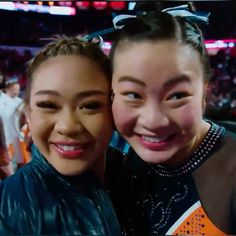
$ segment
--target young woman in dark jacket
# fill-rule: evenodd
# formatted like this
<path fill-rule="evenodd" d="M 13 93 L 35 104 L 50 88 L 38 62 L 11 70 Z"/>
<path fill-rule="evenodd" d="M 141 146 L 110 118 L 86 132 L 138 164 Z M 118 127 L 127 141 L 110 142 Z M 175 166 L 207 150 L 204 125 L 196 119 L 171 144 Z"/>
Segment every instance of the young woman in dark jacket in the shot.
<path fill-rule="evenodd" d="M 98 46 L 93 43 L 83 41 L 76 38 L 59 37 L 41 49 L 29 64 L 28 73 L 29 82 L 25 94 L 24 102 L 32 139 L 34 143 L 32 147 L 32 161 L 0 184 L 0 235 L 18 234 L 43 235 L 49 234 L 53 235 L 57 234 L 66 235 L 119 235 L 119 227 L 109 197 L 102 184 L 103 180 L 105 153 L 112 131 L 113 124 L 110 108 L 110 85 L 111 73 L 109 61 Z"/>

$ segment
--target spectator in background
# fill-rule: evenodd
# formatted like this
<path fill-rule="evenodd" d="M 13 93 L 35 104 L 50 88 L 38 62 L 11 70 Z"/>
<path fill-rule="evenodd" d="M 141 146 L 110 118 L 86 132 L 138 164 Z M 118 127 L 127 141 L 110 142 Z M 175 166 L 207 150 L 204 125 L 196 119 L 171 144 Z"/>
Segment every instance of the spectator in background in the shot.
<path fill-rule="evenodd" d="M 5 136 L 4 132 L 2 118 L 0 114 L 0 181 L 8 176 L 8 174 L 4 169 L 3 167 L 9 165 L 10 161 L 8 154 L 8 153 L 5 140 Z"/>
<path fill-rule="evenodd" d="M 4 96 L 2 92 L 2 91 L 5 87 L 5 83 L 4 78 L 2 74 L 0 74 L 0 181 L 5 178 L 9 175 L 9 173 L 6 168 L 6 166 L 8 166 L 10 162 L 6 143 L 5 138 L 5 131 L 3 126 L 3 122 L 4 110 L 1 104 L 2 96 Z M 5 171 L 4 169 L 5 167 Z"/>
<path fill-rule="evenodd" d="M 24 114 L 21 106 L 22 104 L 22 100 L 19 96 L 20 90 L 20 86 L 17 78 L 13 77 L 11 77 L 6 79 L 5 84 L 5 89 L 4 89 L 6 96 L 8 96 L 7 100 L 5 103 L 4 107 L 5 118 L 3 121 L 4 126 L 5 130 L 7 147 L 8 147 L 9 155 L 11 158 L 11 163 L 12 167 L 11 174 L 15 172 L 18 168 L 24 164 L 24 152 L 23 152 L 21 143 L 20 139 L 20 135 L 21 127 L 25 124 L 20 124 L 20 121 L 24 119 L 21 117 L 25 115 Z"/>
<path fill-rule="evenodd" d="M 14 78 L 10 78 L 6 80 L 5 85 L 5 93 L 10 97 L 11 97 L 16 104 L 16 107 L 22 103 L 22 99 L 20 97 L 19 99 L 20 91 L 20 85 L 18 79 L 13 77 Z"/>
<path fill-rule="evenodd" d="M 6 165 L 2 166 L 2 170 L 6 173 L 6 176 L 13 174 L 15 169 L 12 161 L 13 155 L 12 146 L 13 146 L 11 141 L 12 141 L 10 133 L 9 133 L 11 128 L 8 128 L 13 126 L 12 117 L 13 111 L 14 113 L 15 106 L 13 106 L 13 103 L 11 98 L 2 91 L 5 89 L 5 79 L 2 74 L 0 77 L 1 78 L 0 87 L 0 114 L 2 126 L 2 130 L 1 132 L 3 137 L 4 143 L 4 147 L 8 148 L 7 149 L 8 155 L 10 161 L 9 161 L 8 165 Z"/>

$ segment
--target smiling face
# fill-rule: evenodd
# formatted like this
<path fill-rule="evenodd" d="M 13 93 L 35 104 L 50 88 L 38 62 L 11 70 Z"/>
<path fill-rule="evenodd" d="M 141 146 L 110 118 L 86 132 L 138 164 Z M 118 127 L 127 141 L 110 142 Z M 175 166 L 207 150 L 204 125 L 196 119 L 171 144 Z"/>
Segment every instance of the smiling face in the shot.
<path fill-rule="evenodd" d="M 149 42 L 129 42 L 124 46 L 117 47 L 114 57 L 113 66 L 114 67 L 112 85 L 115 94 L 112 106 L 115 124 L 120 133 L 130 144 L 138 155 L 145 161 L 152 163 L 159 163 L 163 162 L 176 163 L 187 157 L 194 147 L 198 144 L 209 128 L 208 124 L 202 120 L 203 110 L 204 85 L 203 80 L 203 71 L 198 52 L 194 51 L 191 47 L 178 44 L 174 41 L 167 41 Z"/>
<path fill-rule="evenodd" d="M 112 133 L 112 121 L 109 100 L 109 84 L 105 76 L 96 63 L 85 57 L 76 55 L 74 56 L 57 56 L 44 61 L 36 70 L 33 74 L 30 97 L 30 108 L 28 112 L 28 116 L 32 138 L 37 147 L 50 164 L 63 175 L 77 175 L 89 169 L 98 169 L 104 165 L 104 154 Z"/>

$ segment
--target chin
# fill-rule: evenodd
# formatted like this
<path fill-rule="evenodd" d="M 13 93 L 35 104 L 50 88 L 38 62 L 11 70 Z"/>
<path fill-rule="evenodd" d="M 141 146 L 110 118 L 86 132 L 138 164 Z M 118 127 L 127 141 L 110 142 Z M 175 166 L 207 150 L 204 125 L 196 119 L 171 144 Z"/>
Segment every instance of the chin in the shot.
<path fill-rule="evenodd" d="M 158 152 L 156 151 L 147 150 L 138 152 L 136 152 L 141 159 L 146 162 L 152 164 L 159 164 L 164 163 L 170 161 L 172 154 L 169 154 L 171 153 L 165 151 L 161 152 L 160 151 Z"/>
<path fill-rule="evenodd" d="M 87 171 L 87 168 L 73 169 L 75 168 L 71 169 L 73 168 L 69 169 L 71 168 L 64 169 L 66 168 L 55 168 L 61 175 L 70 176 L 74 176 L 79 175 Z"/>

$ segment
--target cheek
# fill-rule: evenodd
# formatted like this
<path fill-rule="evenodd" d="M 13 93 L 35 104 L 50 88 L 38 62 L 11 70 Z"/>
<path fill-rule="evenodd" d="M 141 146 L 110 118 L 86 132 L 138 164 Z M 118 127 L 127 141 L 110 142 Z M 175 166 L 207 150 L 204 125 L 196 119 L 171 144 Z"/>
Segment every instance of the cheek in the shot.
<path fill-rule="evenodd" d="M 38 139 L 43 136 L 45 130 L 45 126 L 42 126 L 44 127 L 37 125 L 39 124 L 35 125 L 34 122 L 36 121 L 30 123 L 32 124 L 28 127 L 30 127 L 30 132 L 33 140 L 36 141 L 34 140 Z"/>
<path fill-rule="evenodd" d="M 47 140 L 49 136 L 50 130 L 50 121 L 47 119 L 42 119 L 32 113 L 31 112 L 31 116 L 29 122 L 29 126 L 31 135 L 33 139 L 34 140 L 38 139 L 37 140 L 41 138 Z"/>
<path fill-rule="evenodd" d="M 123 102 L 116 100 L 114 100 L 112 105 L 112 109 L 114 122 L 118 131 L 121 133 L 126 133 L 130 130 L 131 130 L 135 123 L 136 118 L 135 111 L 128 107 L 121 103 Z"/>
<path fill-rule="evenodd" d="M 198 126 L 200 126 L 202 118 L 202 107 L 199 103 L 199 105 L 193 105 L 187 106 L 183 109 L 181 111 L 178 116 L 178 118 L 180 122 L 183 129 L 188 131 L 198 129 Z"/>

